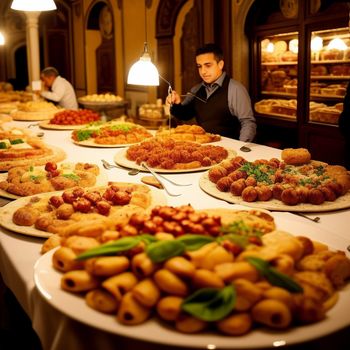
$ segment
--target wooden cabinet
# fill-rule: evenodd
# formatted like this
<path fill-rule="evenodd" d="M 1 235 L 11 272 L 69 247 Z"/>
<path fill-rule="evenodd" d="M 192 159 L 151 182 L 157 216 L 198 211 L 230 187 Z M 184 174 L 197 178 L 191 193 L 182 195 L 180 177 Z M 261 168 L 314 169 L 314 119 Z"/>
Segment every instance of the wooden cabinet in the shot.
<path fill-rule="evenodd" d="M 251 67 L 251 80 L 250 91 L 258 125 L 257 142 L 281 148 L 292 147 L 307 147 L 314 158 L 334 164 L 344 164 L 344 140 L 338 129 L 338 119 L 343 107 L 343 102 L 347 85 L 350 80 L 350 35 L 348 26 L 349 10 L 347 4 L 334 1 L 320 1 L 320 6 L 310 9 L 310 2 L 299 1 L 298 10 L 292 18 L 286 18 L 275 0 L 270 3 L 271 13 L 266 8 L 266 2 L 258 1 L 248 19 L 247 33 L 250 39 Z M 262 10 L 265 16 L 265 21 L 261 20 Z"/>

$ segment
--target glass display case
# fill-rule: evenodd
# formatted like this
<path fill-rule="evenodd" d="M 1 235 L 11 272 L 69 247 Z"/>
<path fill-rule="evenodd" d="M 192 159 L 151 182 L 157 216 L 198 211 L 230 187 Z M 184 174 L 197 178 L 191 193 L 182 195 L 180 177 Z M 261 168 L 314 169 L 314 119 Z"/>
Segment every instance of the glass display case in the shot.
<path fill-rule="evenodd" d="M 343 108 L 343 102 L 346 91 L 347 85 L 350 79 L 350 38 L 349 27 L 329 30 L 315 31 L 311 32 L 311 41 L 310 45 L 311 51 L 310 57 L 311 61 L 309 97 L 310 104 L 309 111 L 309 121 L 314 122 L 336 124 L 338 123 L 339 116 Z"/>
<path fill-rule="evenodd" d="M 345 142 L 338 126 L 338 120 L 343 108 L 343 101 L 350 78 L 350 52 L 349 7 L 347 3 L 334 0 L 321 0 L 313 7 L 310 2 L 298 2 L 298 9 L 292 16 L 288 17 L 278 1 L 266 2 L 261 0 L 256 0 L 254 8 L 249 14 L 246 29 L 249 40 L 251 72 L 249 89 L 258 126 L 257 130 L 256 142 L 280 148 L 299 147 L 307 148 L 314 158 L 333 164 L 344 164 Z"/>
<path fill-rule="evenodd" d="M 282 118 L 292 119 L 296 120 L 297 112 L 297 97 L 298 81 L 297 77 L 298 73 L 298 32 L 289 33 L 262 37 L 259 44 L 260 52 L 260 94 L 261 98 L 255 103 L 254 107 L 256 112 L 269 116 L 276 116 Z"/>

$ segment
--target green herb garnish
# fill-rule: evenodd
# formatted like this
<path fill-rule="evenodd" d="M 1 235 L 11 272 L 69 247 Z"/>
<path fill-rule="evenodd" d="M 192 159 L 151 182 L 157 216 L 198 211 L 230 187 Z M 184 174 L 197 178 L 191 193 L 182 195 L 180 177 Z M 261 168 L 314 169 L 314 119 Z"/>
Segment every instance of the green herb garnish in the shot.
<path fill-rule="evenodd" d="M 0 142 L 0 149 L 7 149 L 8 147 L 7 148 L 7 143 L 5 142 Z"/>
<path fill-rule="evenodd" d="M 181 309 L 186 312 L 195 317 L 202 320 L 211 322 L 220 320 L 226 317 L 233 310 L 236 300 L 236 292 L 233 285 L 229 285 L 221 289 L 211 288 L 203 288 L 198 290 L 194 293 L 185 299 L 181 305 Z"/>
<path fill-rule="evenodd" d="M 10 142 L 12 145 L 24 143 L 25 142 L 21 139 L 13 139 L 15 140 L 10 140 Z"/>
<path fill-rule="evenodd" d="M 273 285 L 278 286 L 287 290 L 293 293 L 299 293 L 303 292 L 303 288 L 296 282 L 292 278 L 287 275 L 282 273 L 273 267 L 266 261 L 262 259 L 255 257 L 247 257 L 246 260 L 257 269 L 259 273 L 263 276 Z"/>
<path fill-rule="evenodd" d="M 146 252 L 148 256 L 153 262 L 157 263 L 162 262 L 172 257 L 181 255 L 185 252 L 186 248 L 185 244 L 178 240 L 159 240 L 159 241 L 152 243 L 147 246 Z"/>
<path fill-rule="evenodd" d="M 83 141 L 88 139 L 92 137 L 93 134 L 97 134 L 99 133 L 99 129 L 80 129 L 82 130 L 77 130 L 75 134 L 78 140 L 79 141 Z"/>
<path fill-rule="evenodd" d="M 62 174 L 62 176 L 68 179 L 70 179 L 77 182 L 80 180 L 80 177 L 77 175 L 73 173 L 68 173 L 70 174 Z"/>

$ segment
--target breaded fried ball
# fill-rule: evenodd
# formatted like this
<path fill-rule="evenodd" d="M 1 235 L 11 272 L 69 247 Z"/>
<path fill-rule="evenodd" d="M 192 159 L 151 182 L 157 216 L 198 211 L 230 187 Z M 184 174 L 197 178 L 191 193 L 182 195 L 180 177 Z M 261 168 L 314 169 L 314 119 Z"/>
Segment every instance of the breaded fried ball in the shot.
<path fill-rule="evenodd" d="M 282 151 L 281 156 L 282 160 L 287 164 L 294 165 L 299 165 L 308 163 L 311 159 L 311 155 L 307 149 L 303 148 L 297 148 L 295 149 L 291 148 L 287 148 Z"/>

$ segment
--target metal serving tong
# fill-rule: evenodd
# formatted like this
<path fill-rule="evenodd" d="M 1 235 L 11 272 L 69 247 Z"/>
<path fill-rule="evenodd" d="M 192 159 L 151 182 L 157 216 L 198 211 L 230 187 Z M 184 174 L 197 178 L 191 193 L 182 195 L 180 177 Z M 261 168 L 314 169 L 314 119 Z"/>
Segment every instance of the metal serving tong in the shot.
<path fill-rule="evenodd" d="M 166 192 L 171 196 L 172 196 L 176 197 L 181 195 L 181 193 L 175 193 L 170 191 L 164 183 L 163 179 L 164 180 L 166 180 L 170 182 L 169 179 L 166 178 L 155 172 L 149 167 L 148 166 L 145 162 L 141 162 L 141 166 L 148 170 L 153 176 L 153 177 L 157 179 L 157 180 L 163 187 Z"/>

